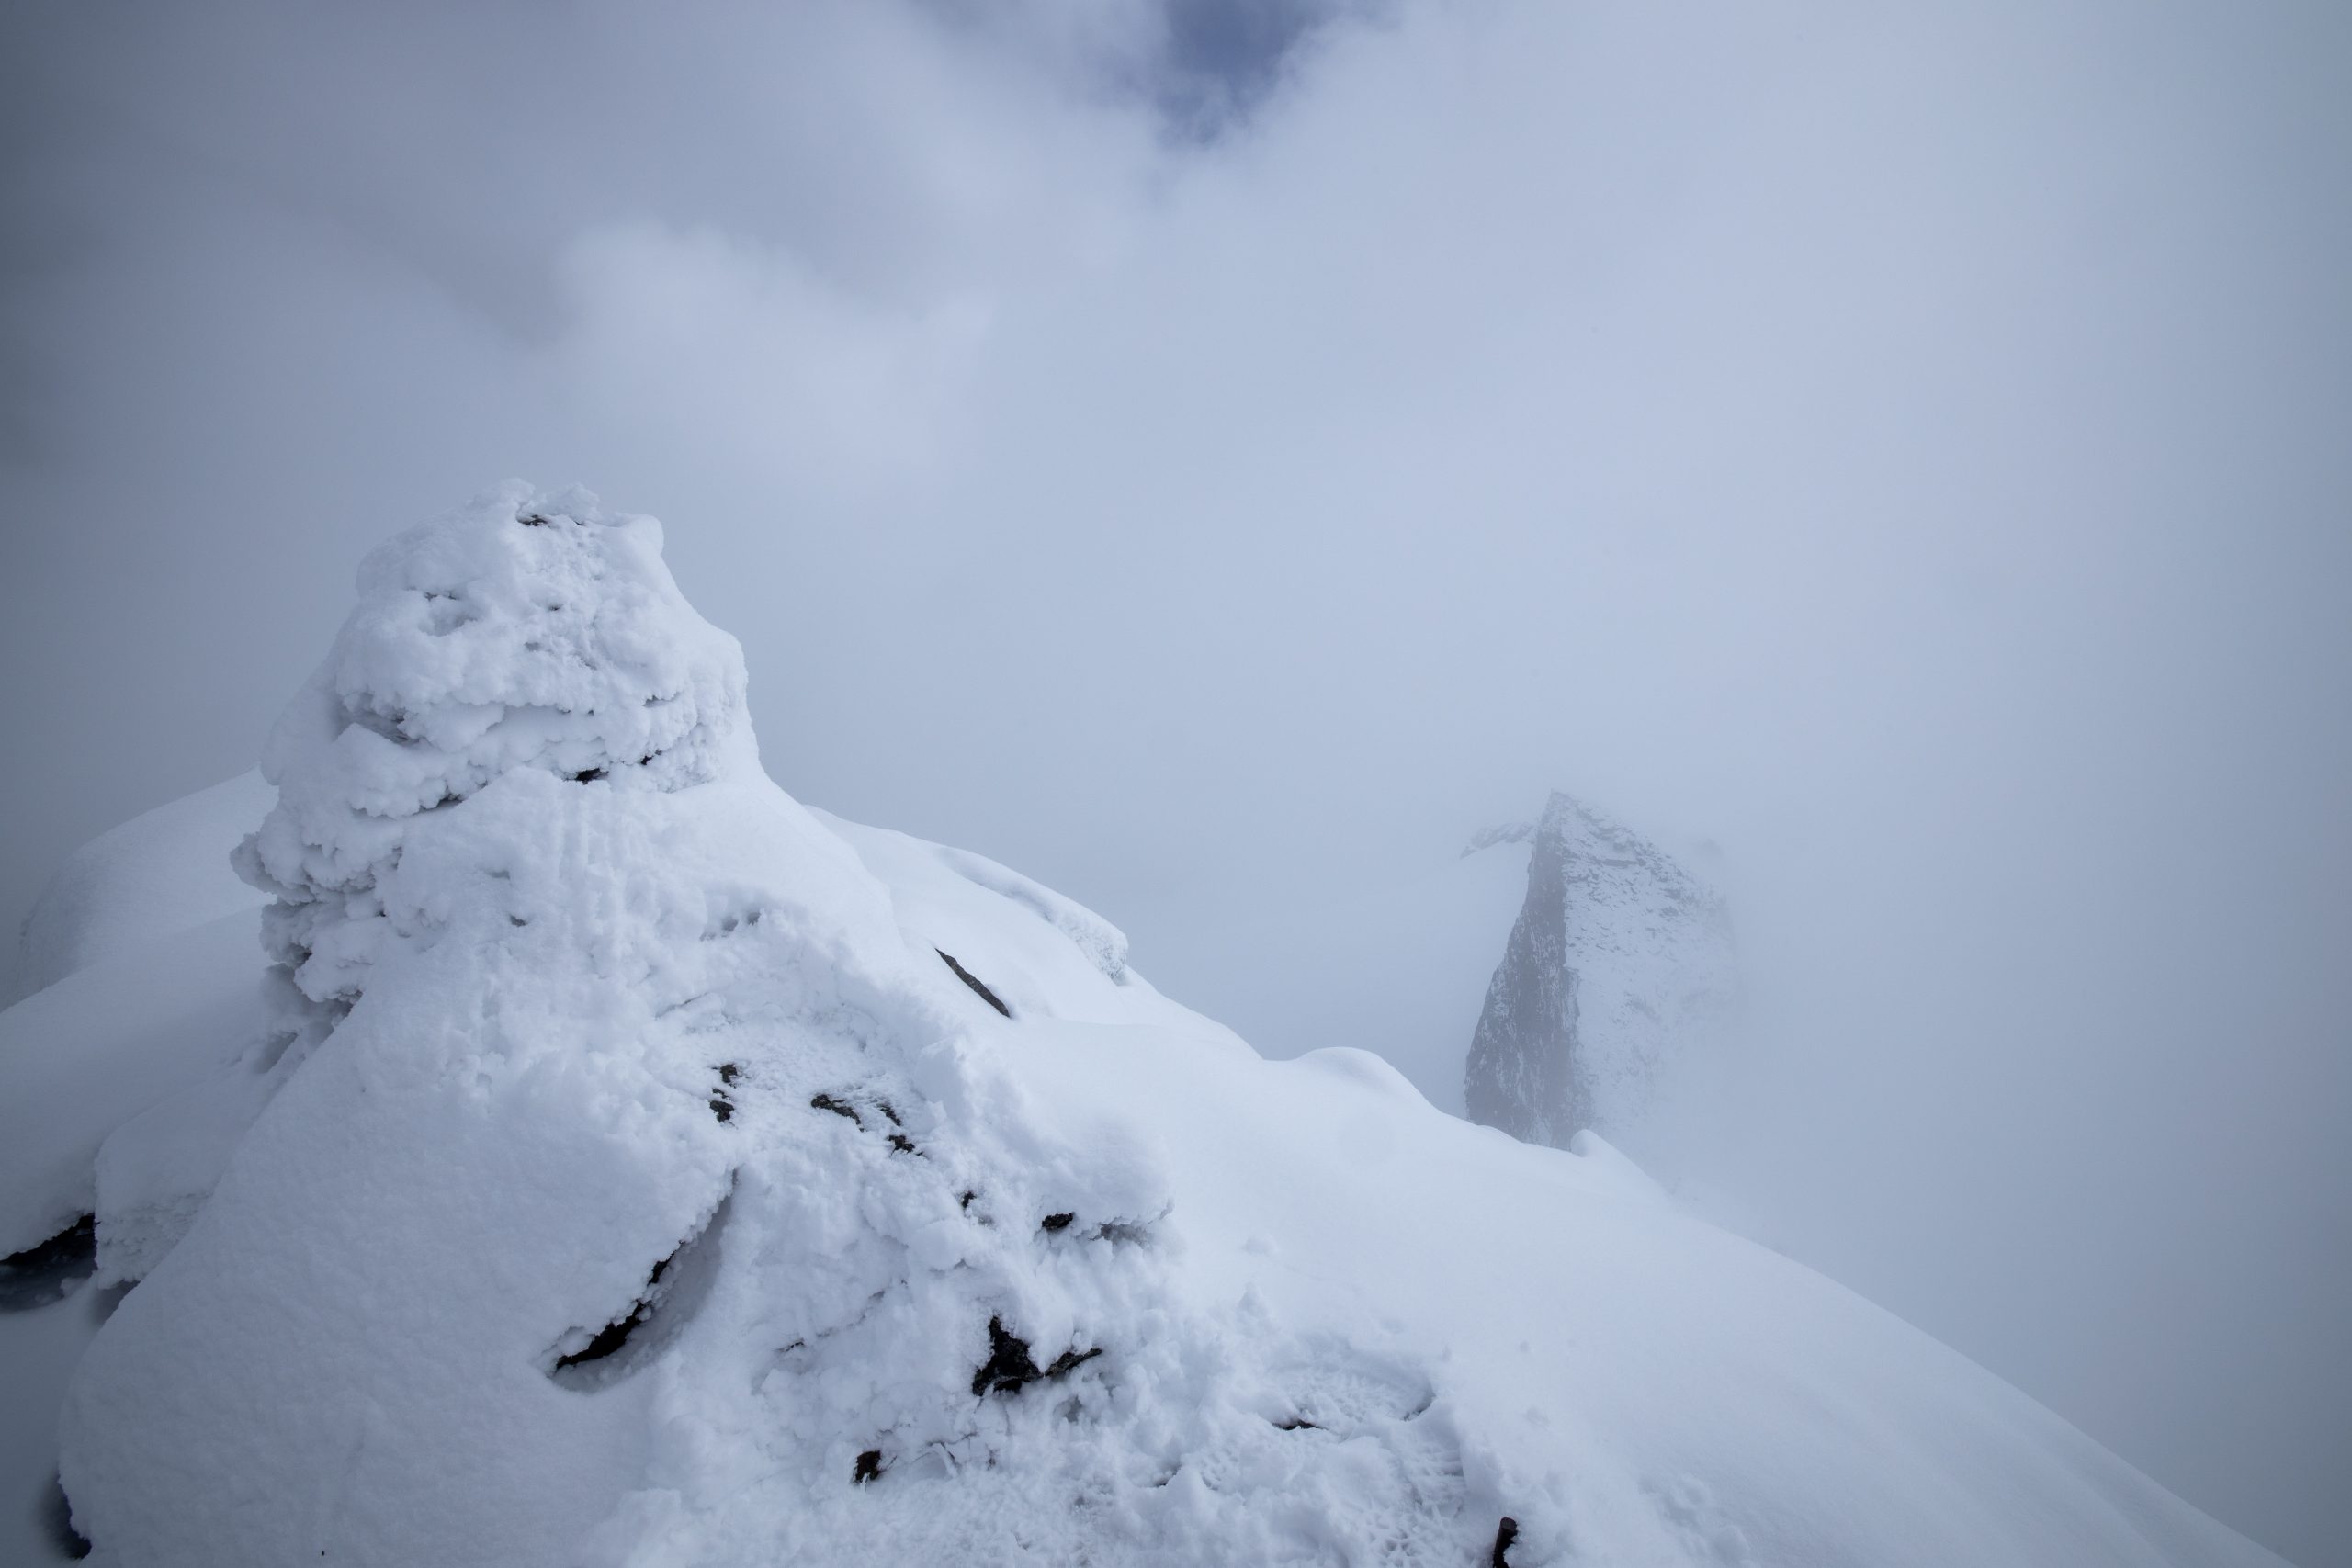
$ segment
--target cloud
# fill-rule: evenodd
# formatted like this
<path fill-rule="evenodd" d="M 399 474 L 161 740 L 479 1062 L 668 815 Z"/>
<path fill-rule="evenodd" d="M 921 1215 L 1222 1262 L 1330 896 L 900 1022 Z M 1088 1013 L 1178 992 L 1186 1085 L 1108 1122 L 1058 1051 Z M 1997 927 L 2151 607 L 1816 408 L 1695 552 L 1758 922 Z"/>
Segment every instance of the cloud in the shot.
<path fill-rule="evenodd" d="M 817 276 L 787 252 L 745 244 L 710 229 L 680 233 L 644 225 L 591 230 L 568 245 L 557 266 L 565 323 L 547 359 L 548 372 L 583 420 L 730 472 L 797 486 L 871 485 L 916 477 L 934 464 L 987 334 L 989 312 L 983 299 L 949 299 L 921 308 L 861 299 Z"/>

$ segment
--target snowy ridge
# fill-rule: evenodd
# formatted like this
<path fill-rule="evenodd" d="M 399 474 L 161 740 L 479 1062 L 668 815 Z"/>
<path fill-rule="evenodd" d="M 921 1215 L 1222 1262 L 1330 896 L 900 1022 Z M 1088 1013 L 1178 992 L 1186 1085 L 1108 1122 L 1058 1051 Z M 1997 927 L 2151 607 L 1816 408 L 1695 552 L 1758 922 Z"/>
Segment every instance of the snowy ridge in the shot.
<path fill-rule="evenodd" d="M 1528 1141 L 1565 1148 L 1575 1133 L 1589 1129 L 1623 1137 L 1645 1111 L 1666 1061 L 1678 1049 L 1699 1050 L 1729 1014 L 1738 982 L 1723 899 L 1646 840 L 1567 795 L 1555 792 L 1537 822 L 1484 831 L 1463 852 L 1523 840 L 1531 845 L 1527 897 L 1487 992 L 1466 1065 L 1465 1100 L 1470 1117 Z"/>
<path fill-rule="evenodd" d="M 138 1282 L 84 1351 L 61 1422 L 63 1491 L 98 1564 L 1250 1563 L 2275 1564 L 1984 1372 L 1821 1278 L 1689 1218 L 1600 1138 L 1539 1149 L 1434 1112 L 1385 1062 L 1343 1048 L 1273 1064 L 1148 986 L 1107 922 L 981 857 L 803 809 L 760 773 L 734 643 L 694 616 L 660 562 L 654 525 L 514 487 L 374 557 L 350 626 L 271 746 L 280 800 L 240 863 L 272 885 L 273 1020 L 260 1043 L 190 1064 L 160 1102 L 122 1085 L 96 1098 L 97 1240 Z M 0 1139 L 40 1114 L 40 1049 L 28 1032 L 0 1051 Z M 32 1000 L 60 1019 L 96 1005 L 69 980 Z M 112 1182 L 156 1201 L 110 1207 Z"/>
<path fill-rule="evenodd" d="M 1187 1321 L 1166 1283 L 1166 1182 L 1115 1120 L 1041 1123 L 989 1038 L 1006 1025 L 937 954 L 916 952 L 855 853 L 758 773 L 734 644 L 694 617 L 660 567 L 654 525 L 514 489 L 370 558 L 357 611 L 274 738 L 266 770 L 281 796 L 239 864 L 277 895 L 265 930 L 293 989 L 260 1110 L 192 1224 L 91 1347 L 64 1413 L 63 1479 L 78 1524 L 109 1560 L 254 1562 L 334 1553 L 383 1562 L 761 1561 L 813 1551 L 835 1561 L 1130 1551 L 1178 1562 L 1221 1540 L 1235 1557 L 1277 1562 L 1317 1551 L 1338 1523 L 1272 1519 L 1238 1471 L 1223 1491 L 1165 1485 L 1216 1428 L 1265 1417 L 1201 1401 L 1230 1374 L 1215 1328 Z M 1453 1559 L 1483 1526 L 1394 1469 L 1375 1514 L 1414 1558 Z M 1109 991 L 1106 930 L 973 857 L 941 857 L 966 882 L 1020 904 Z M 953 1483 L 922 1508 L 876 1516 L 863 1484 Z M 1357 1512 L 1385 1483 L 1358 1478 L 1341 1490 Z"/>
<path fill-rule="evenodd" d="M 942 846 L 937 849 L 943 862 L 960 875 L 984 888 L 1028 907 L 1082 950 L 1107 978 L 1124 985 L 1127 976 L 1127 942 L 1124 933 L 1094 912 L 987 858 L 965 851 Z"/>
<path fill-rule="evenodd" d="M 8 1003 L 32 994 L 96 962 L 123 955 L 175 934 L 191 923 L 258 907 L 262 895 L 220 874 L 222 858 L 271 805 L 272 792 L 257 773 L 247 773 L 134 818 L 75 850 L 47 885 L 24 921 Z"/>
<path fill-rule="evenodd" d="M 1166 1022 L 1173 1013 L 1202 1032 L 1223 1036 L 1235 1049 L 1248 1049 L 1221 1027 L 1173 1006 L 1128 966 L 1125 934 L 1082 906 L 981 855 L 813 811 L 814 816 L 856 851 L 866 869 L 892 891 L 894 913 L 910 943 L 946 954 L 986 953 L 989 988 L 1011 1005 L 1014 1017 L 1041 1012 L 1104 1022 Z M 1031 919 L 1009 918 L 1008 904 Z"/>

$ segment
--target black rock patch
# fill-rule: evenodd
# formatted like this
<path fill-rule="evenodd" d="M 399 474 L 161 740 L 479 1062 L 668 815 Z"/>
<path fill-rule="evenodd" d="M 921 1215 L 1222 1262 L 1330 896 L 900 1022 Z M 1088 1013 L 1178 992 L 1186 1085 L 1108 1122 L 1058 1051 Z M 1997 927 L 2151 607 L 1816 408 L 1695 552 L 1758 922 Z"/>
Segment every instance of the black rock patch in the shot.
<path fill-rule="evenodd" d="M 53 1551 L 66 1560 L 78 1561 L 86 1558 L 93 1550 L 93 1543 L 80 1533 L 73 1522 L 70 1500 L 62 1486 L 62 1477 L 53 1474 L 51 1484 L 43 1496 L 40 1510 L 41 1532 Z"/>
<path fill-rule="evenodd" d="M 563 1386 L 582 1391 L 596 1389 L 628 1375 L 660 1354 L 696 1314 L 716 1276 L 719 1237 L 730 1203 L 722 1199 L 707 1223 L 650 1269 L 644 1287 L 626 1311 L 592 1333 L 576 1328 L 561 1337 L 547 1369 L 549 1376 Z"/>
<path fill-rule="evenodd" d="M 812 1098 L 809 1103 L 811 1108 L 845 1117 L 862 1130 L 864 1126 L 863 1118 L 854 1107 L 829 1093 L 820 1092 Z"/>
<path fill-rule="evenodd" d="M 935 949 L 952 972 L 986 1002 L 1001 1015 L 1009 1019 L 1012 1015 L 1008 1007 L 991 989 L 967 969 L 955 956 L 941 950 Z"/>
<path fill-rule="evenodd" d="M 95 1271 L 95 1217 L 85 1213 L 65 1229 L 36 1246 L 0 1258 L 0 1312 L 17 1312 L 45 1306 L 63 1297 Z"/>
<path fill-rule="evenodd" d="M 994 1393 L 1016 1393 L 1032 1382 L 1056 1380 L 1102 1354 L 1101 1348 L 1066 1350 L 1043 1371 L 1035 1364 L 1028 1342 L 1006 1329 L 1000 1317 L 992 1317 L 989 1325 L 990 1355 L 976 1371 L 971 1390 L 976 1397 Z"/>
<path fill-rule="evenodd" d="M 863 1132 L 866 1124 L 859 1109 L 847 1099 L 821 1091 L 810 1100 L 811 1108 L 840 1115 L 849 1120 Z M 894 1130 L 901 1123 L 898 1112 L 885 1100 L 876 1100 L 873 1104 L 895 1129 L 887 1134 L 888 1142 L 895 1151 L 921 1155 L 921 1149 L 901 1132 Z"/>
<path fill-rule="evenodd" d="M 601 1360 L 617 1352 L 627 1344 L 630 1335 L 647 1319 L 657 1298 L 657 1292 L 672 1259 L 666 1258 L 653 1265 L 644 1294 L 634 1303 L 628 1314 L 599 1329 L 582 1348 L 559 1357 L 554 1365 L 559 1369 L 566 1369 Z"/>

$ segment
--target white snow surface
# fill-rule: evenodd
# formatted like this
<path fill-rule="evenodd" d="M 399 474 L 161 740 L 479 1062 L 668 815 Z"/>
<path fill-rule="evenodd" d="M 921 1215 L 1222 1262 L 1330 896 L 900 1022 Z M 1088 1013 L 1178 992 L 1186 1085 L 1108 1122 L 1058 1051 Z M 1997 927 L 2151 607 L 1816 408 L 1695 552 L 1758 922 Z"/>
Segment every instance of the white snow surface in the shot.
<path fill-rule="evenodd" d="M 371 557 L 351 623 L 270 747 L 279 799 L 240 862 L 276 893 L 266 934 L 278 977 L 259 1044 L 191 1032 L 188 1060 L 61 1078 L 36 1036 L 105 1005 L 105 987 L 57 985 L 1 1018 L 0 1114 L 11 1141 L 78 1092 L 105 1263 L 112 1190 L 137 1195 L 117 1272 L 143 1276 L 83 1351 L 61 1421 L 63 1483 L 97 1564 L 1486 1563 L 1508 1516 L 1513 1564 L 2276 1563 L 1994 1377 L 1819 1276 L 1690 1218 L 1599 1138 L 1542 1149 L 1437 1113 L 1379 1058 L 1340 1048 L 1274 1064 L 1144 983 L 1108 922 L 989 861 L 802 808 L 760 771 L 734 643 L 693 615 L 661 565 L 657 525 L 514 485 Z M 206 1005 L 215 981 L 160 975 L 153 1008 Z M 117 1037 L 93 1025 L 52 1036 L 55 1056 Z M 258 960 L 201 959 L 258 991 Z"/>
<path fill-rule="evenodd" d="M 121 1122 L 187 1091 L 207 1086 L 268 1031 L 266 976 L 254 963 L 256 918 L 249 912 L 215 919 L 78 971 L 0 1013 L 0 1256 L 32 1247 L 95 1210 L 100 1147 Z"/>
<path fill-rule="evenodd" d="M 266 900 L 261 892 L 220 874 L 226 856 L 272 803 L 272 791 L 257 773 L 248 773 L 134 818 L 77 849 L 51 878 L 24 920 L 6 1002 L 21 999 L 104 958 L 121 956 L 194 924 L 257 907 Z"/>

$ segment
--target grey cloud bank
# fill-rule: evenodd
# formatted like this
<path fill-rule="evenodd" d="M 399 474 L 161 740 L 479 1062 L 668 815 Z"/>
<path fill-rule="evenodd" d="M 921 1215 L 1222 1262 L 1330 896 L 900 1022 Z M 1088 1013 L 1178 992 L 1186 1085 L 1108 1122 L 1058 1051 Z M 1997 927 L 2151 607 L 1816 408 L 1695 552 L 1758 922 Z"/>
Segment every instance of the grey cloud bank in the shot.
<path fill-rule="evenodd" d="M 5 378 L 6 909 L 18 913 L 70 844 L 135 811 L 241 771 L 338 617 L 363 547 L 509 473 L 585 483 L 670 524 L 670 558 L 695 602 L 744 638 L 767 767 L 797 795 L 1016 863 L 1119 920 L 1155 980 L 1278 1055 L 1336 1043 L 1377 1047 L 1446 1104 L 1516 901 L 1516 866 L 1452 858 L 1468 831 L 1574 788 L 1656 836 L 1712 834 L 1773 1024 L 1751 1062 L 1680 1124 L 1689 1190 L 2007 1376 L 2184 1495 L 2307 1565 L 2343 1560 L 2352 1439 L 2352 1172 L 2346 1172 L 2352 772 L 2352 289 L 2347 23 L 2321 6 L 2193 15 L 2118 6 L 1973 8 L 1949 15 L 1406 6 L 1232 39 L 1211 20 L 1037 5 L 1001 13 L 874 5 L 678 15 L 20 10 L 6 23 Z"/>

